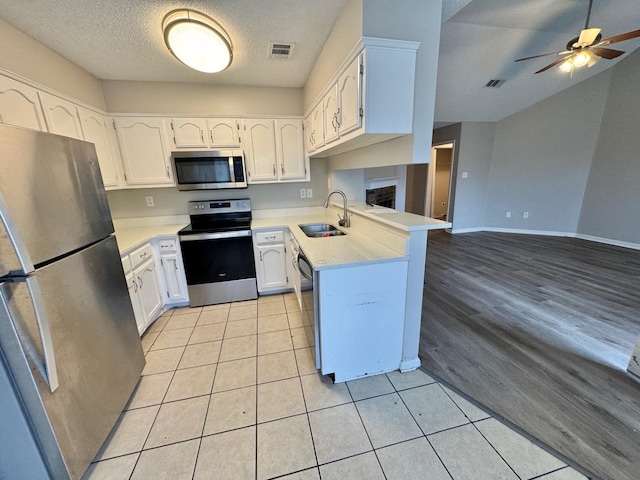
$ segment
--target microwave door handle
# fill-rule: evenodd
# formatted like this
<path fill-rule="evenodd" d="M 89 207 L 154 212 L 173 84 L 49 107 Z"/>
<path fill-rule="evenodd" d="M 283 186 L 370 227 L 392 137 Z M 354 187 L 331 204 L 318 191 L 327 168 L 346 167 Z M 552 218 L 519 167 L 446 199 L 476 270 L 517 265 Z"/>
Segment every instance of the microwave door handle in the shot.
<path fill-rule="evenodd" d="M 233 155 L 229 156 L 228 160 L 230 175 L 230 180 L 231 182 L 235 182 L 235 171 L 234 166 Z"/>
<path fill-rule="evenodd" d="M 17 339 L 20 344 L 20 348 L 33 362 L 47 384 L 52 393 L 58 388 L 59 383 L 52 338 L 47 315 L 43 308 L 43 302 L 39 287 L 36 279 L 24 278 L 14 280 L 17 281 L 26 281 L 38 328 L 42 345 L 43 355 L 42 359 L 38 358 L 38 352 L 27 335 L 19 325 L 15 323 L 10 313 L 10 309 L 5 299 L 4 295 L 0 295 L 0 318 L 6 315 L 8 321 L 4 321 L 0 322 L 0 337 L 4 337 L 9 329 L 13 330 L 13 336 Z"/>

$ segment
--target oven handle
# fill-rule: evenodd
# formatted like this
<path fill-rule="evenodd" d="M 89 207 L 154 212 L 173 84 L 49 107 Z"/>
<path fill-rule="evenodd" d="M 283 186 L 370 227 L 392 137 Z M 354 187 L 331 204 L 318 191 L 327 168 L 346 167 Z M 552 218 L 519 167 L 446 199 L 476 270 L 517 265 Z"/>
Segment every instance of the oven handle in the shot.
<path fill-rule="evenodd" d="M 210 240 L 230 238 L 249 237 L 251 236 L 251 230 L 241 231 L 223 232 L 211 233 L 205 233 L 185 235 L 180 235 L 179 238 L 180 242 L 194 241 L 201 240 Z"/>

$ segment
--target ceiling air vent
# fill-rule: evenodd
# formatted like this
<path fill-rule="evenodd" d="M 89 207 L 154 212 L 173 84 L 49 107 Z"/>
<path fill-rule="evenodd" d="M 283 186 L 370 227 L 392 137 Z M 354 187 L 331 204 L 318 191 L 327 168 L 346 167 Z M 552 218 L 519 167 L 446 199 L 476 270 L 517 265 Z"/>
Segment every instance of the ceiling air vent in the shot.
<path fill-rule="evenodd" d="M 270 58 L 286 59 L 290 58 L 291 54 L 293 50 L 293 45 L 284 43 L 272 43 L 270 49 Z"/>
<path fill-rule="evenodd" d="M 494 88 L 498 88 L 503 85 L 506 81 L 507 80 L 501 79 L 491 79 L 485 86 L 485 87 Z"/>

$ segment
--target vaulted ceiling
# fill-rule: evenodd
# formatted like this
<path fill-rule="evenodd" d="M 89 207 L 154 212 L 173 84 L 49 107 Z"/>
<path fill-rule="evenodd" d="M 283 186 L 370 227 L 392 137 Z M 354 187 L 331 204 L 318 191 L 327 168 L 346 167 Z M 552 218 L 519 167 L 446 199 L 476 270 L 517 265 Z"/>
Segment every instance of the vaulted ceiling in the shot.
<path fill-rule="evenodd" d="M 0 0 L 0 18 L 56 51 L 100 79 L 112 80 L 164 81 L 292 87 L 302 87 L 346 0 L 277 0 L 267 1 L 245 0 L 198 0 L 181 3 L 161 0 L 113 0 L 105 1 L 61 0 Z M 556 57 L 513 63 L 517 58 L 564 49 L 568 41 L 579 34 L 585 23 L 589 0 L 444 0 L 435 117 L 436 124 L 464 121 L 496 121 L 552 95 L 612 66 L 640 46 L 640 38 L 617 44 L 626 54 L 614 60 L 602 60 L 591 68 L 575 71 L 571 76 L 556 69 L 534 76 L 534 72 Z M 192 71 L 175 60 L 165 48 L 161 28 L 162 19 L 167 12 L 185 6 L 213 16 L 224 27 L 232 39 L 235 57 L 230 68 L 218 74 L 208 75 Z M 636 0 L 594 0 L 590 26 L 601 27 L 604 38 L 640 28 L 640 2 Z M 287 60 L 270 58 L 270 46 L 272 42 L 293 44 L 292 56 Z M 507 80 L 500 88 L 491 89 L 484 86 L 491 79 Z"/>

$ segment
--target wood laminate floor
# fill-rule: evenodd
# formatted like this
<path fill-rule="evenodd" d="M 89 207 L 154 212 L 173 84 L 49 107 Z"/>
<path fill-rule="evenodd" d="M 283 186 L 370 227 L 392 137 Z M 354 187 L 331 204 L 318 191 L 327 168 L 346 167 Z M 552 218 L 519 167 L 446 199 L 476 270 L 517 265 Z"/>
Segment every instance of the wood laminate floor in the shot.
<path fill-rule="evenodd" d="M 439 231 L 430 233 L 428 243 L 420 350 L 420 357 L 425 368 L 596 476 L 614 480 L 640 480 L 640 384 L 626 373 L 627 362 L 640 331 L 640 252 L 576 239 L 486 232 L 452 235 Z"/>

